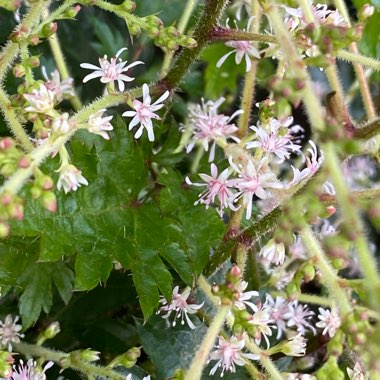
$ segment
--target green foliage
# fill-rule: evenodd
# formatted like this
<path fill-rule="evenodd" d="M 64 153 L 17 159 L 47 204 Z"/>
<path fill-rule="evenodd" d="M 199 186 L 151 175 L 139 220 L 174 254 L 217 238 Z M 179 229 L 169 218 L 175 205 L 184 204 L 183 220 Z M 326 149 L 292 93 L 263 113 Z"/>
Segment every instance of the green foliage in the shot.
<path fill-rule="evenodd" d="M 172 289 L 171 267 L 177 272 L 184 282 L 191 285 L 195 276 L 201 273 L 207 263 L 211 248 L 216 246 L 226 227 L 214 211 L 194 206 L 194 194 L 182 186 L 182 175 L 172 170 L 160 176 L 156 184 L 149 173 L 143 151 L 144 142 L 137 146 L 124 122 L 118 118 L 112 138 L 108 141 L 81 133 L 72 141 L 71 146 L 75 164 L 83 170 L 83 174 L 90 182 L 89 186 L 80 188 L 76 193 L 66 195 L 61 192 L 58 196 L 58 211 L 55 215 L 42 210 L 36 202 L 28 202 L 24 220 L 13 224 L 13 235 L 19 237 L 19 254 L 26 254 L 30 240 L 22 237 L 27 236 L 34 238 L 34 247 L 39 263 L 29 267 L 20 280 L 24 290 L 21 300 L 21 312 L 29 325 L 36 321 L 41 310 L 48 312 L 52 303 L 51 282 L 56 284 L 64 301 L 68 301 L 69 279 L 67 271 L 60 276 L 55 273 L 54 265 L 63 265 L 61 258 L 73 258 L 75 273 L 74 288 L 83 292 L 107 281 L 115 260 L 131 271 L 143 314 L 146 319 L 156 310 L 160 293 L 170 300 Z M 170 162 L 170 138 L 157 157 L 159 162 Z"/>

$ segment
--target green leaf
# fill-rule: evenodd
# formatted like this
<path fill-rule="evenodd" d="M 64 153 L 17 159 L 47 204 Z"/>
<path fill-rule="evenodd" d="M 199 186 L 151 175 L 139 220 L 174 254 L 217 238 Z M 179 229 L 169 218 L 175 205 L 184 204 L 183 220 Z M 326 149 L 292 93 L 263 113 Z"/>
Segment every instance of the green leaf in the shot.
<path fill-rule="evenodd" d="M 36 322 L 42 310 L 48 313 L 52 305 L 53 300 L 52 291 L 52 281 L 57 286 L 62 299 L 67 303 L 71 297 L 72 289 L 72 283 L 73 275 L 70 269 L 66 267 L 64 263 L 36 263 L 27 267 L 19 279 L 19 285 L 23 288 L 23 292 L 20 298 L 20 313 L 22 317 L 24 330 Z"/>

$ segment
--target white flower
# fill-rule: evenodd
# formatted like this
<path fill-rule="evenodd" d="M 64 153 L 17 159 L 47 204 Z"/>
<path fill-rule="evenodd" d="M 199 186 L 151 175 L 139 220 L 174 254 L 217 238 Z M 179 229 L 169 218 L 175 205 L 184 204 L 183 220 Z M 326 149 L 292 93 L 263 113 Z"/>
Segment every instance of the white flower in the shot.
<path fill-rule="evenodd" d="M 285 355 L 290 356 L 304 356 L 306 351 L 306 347 L 307 341 L 302 335 L 303 334 L 299 333 L 298 334 L 289 339 L 284 345 L 282 351 Z"/>
<path fill-rule="evenodd" d="M 241 110 L 234 112 L 230 117 L 223 114 L 218 114 L 218 108 L 226 99 L 222 97 L 215 102 L 209 100 L 205 103 L 203 98 L 202 101 L 202 105 L 189 106 L 190 115 L 188 128 L 190 129 L 193 135 L 191 141 L 188 145 L 186 151 L 188 153 L 193 149 L 196 143 L 201 143 L 205 151 L 209 151 L 209 145 L 212 141 L 209 157 L 209 162 L 213 161 L 215 157 L 216 140 L 226 143 L 228 138 L 233 139 L 236 143 L 240 142 L 240 139 L 234 136 L 234 134 L 238 129 L 235 124 L 230 123 L 235 117 L 244 112 Z"/>
<path fill-rule="evenodd" d="M 65 193 L 72 191 L 76 191 L 81 185 L 88 185 L 88 181 L 81 175 L 81 171 L 73 165 L 69 164 L 63 164 L 59 170 L 60 174 L 57 185 L 58 190 L 64 189 Z"/>
<path fill-rule="evenodd" d="M 234 306 L 238 308 L 240 310 L 244 310 L 247 306 L 253 310 L 254 312 L 258 311 L 258 307 L 253 303 L 248 300 L 251 300 L 253 296 L 254 297 L 258 297 L 259 293 L 256 291 L 252 291 L 244 292 L 248 285 L 248 282 L 242 280 L 237 284 L 235 288 L 236 292 L 236 298 L 234 301 Z"/>
<path fill-rule="evenodd" d="M 47 88 L 44 84 L 41 84 L 39 89 L 32 90 L 32 94 L 25 94 L 23 95 L 30 105 L 24 109 L 27 112 L 32 112 L 48 114 L 52 110 L 54 106 L 55 100 L 55 93 Z"/>
<path fill-rule="evenodd" d="M 259 162 L 257 168 L 252 159 L 249 159 L 245 167 L 239 167 L 233 163 L 231 156 L 229 161 L 234 170 L 239 174 L 239 178 L 231 181 L 234 187 L 238 188 L 238 193 L 235 194 L 235 202 L 242 197 L 244 206 L 247 208 L 246 215 L 246 219 L 250 219 L 252 214 L 252 205 L 253 197 L 256 196 L 261 199 L 265 199 L 269 196 L 265 189 L 266 188 L 281 188 L 282 184 L 277 181 L 275 174 L 268 170 L 264 171 L 264 167 L 267 161 L 263 159 Z"/>
<path fill-rule="evenodd" d="M 260 256 L 270 263 L 272 263 L 276 265 L 281 265 L 284 263 L 285 259 L 285 247 L 284 243 L 276 243 L 274 239 L 271 239 L 261 250 L 259 254 Z"/>
<path fill-rule="evenodd" d="M 245 345 L 245 338 L 239 339 L 233 336 L 228 340 L 220 336 L 218 341 L 218 345 L 216 345 L 216 350 L 210 353 L 210 357 L 209 361 L 213 360 L 217 360 L 217 362 L 210 371 L 210 375 L 214 375 L 218 368 L 221 367 L 222 368 L 221 377 L 224 375 L 224 371 L 236 372 L 236 365 L 240 366 L 244 366 L 248 360 L 245 359 L 255 360 L 259 360 L 260 356 L 255 354 L 252 354 L 241 352 Z"/>
<path fill-rule="evenodd" d="M 246 72 L 250 72 L 252 65 L 251 58 L 261 59 L 260 54 L 256 47 L 254 46 L 252 41 L 229 41 L 225 43 L 226 46 L 234 48 L 234 49 L 226 54 L 220 58 L 216 65 L 217 68 L 221 67 L 226 60 L 231 54 L 235 53 L 235 60 L 236 64 L 240 64 L 243 58 L 245 58 L 246 66 Z M 252 22 L 253 18 L 251 17 L 248 22 L 247 29 L 245 30 L 249 30 L 251 22 Z"/>
<path fill-rule="evenodd" d="M 21 359 L 18 367 L 14 366 L 13 365 L 14 371 L 12 375 L 11 380 L 46 380 L 46 376 L 45 371 L 53 366 L 55 364 L 50 360 L 45 366 L 42 371 L 38 369 L 36 363 L 33 359 L 29 359 L 25 366 Z"/>
<path fill-rule="evenodd" d="M 266 300 L 263 306 L 263 309 L 267 310 L 269 314 L 271 320 L 277 327 L 277 335 L 276 339 L 279 339 L 286 329 L 286 320 L 285 315 L 288 310 L 288 301 L 281 297 L 276 297 L 274 300 L 271 295 L 267 294 L 266 296 Z"/>
<path fill-rule="evenodd" d="M 136 111 L 127 111 L 122 114 L 122 116 L 129 117 L 133 117 L 133 118 L 129 125 L 129 130 L 133 129 L 136 125 L 141 124 L 134 136 L 136 139 L 142 136 L 144 127 L 147 131 L 149 141 L 154 141 L 154 135 L 153 128 L 152 119 L 156 119 L 160 120 L 160 118 L 155 112 L 164 107 L 164 104 L 159 104 L 169 97 L 169 91 L 167 91 L 152 104 L 151 103 L 151 98 L 149 94 L 149 88 L 147 84 L 143 84 L 143 103 L 136 99 L 133 100 L 133 107 Z"/>
<path fill-rule="evenodd" d="M 125 88 L 124 82 L 129 82 L 135 79 L 124 74 L 126 72 L 131 68 L 144 62 L 139 61 L 134 62 L 129 65 L 125 66 L 127 62 L 120 59 L 117 63 L 119 55 L 124 51 L 128 49 L 122 47 L 110 61 L 108 60 L 105 54 L 103 58 L 99 58 L 100 67 L 87 63 L 83 63 L 79 66 L 85 69 L 95 70 L 94 72 L 88 75 L 83 79 L 83 83 L 85 83 L 92 79 L 100 77 L 100 81 L 103 83 L 108 83 L 112 82 L 117 81 L 119 90 L 121 92 L 123 92 Z"/>
<path fill-rule="evenodd" d="M 254 326 L 255 330 L 255 342 L 260 345 L 263 336 L 265 340 L 269 349 L 270 345 L 269 340 L 267 336 L 272 336 L 272 331 L 269 325 L 273 322 L 267 309 L 261 308 L 263 309 L 258 310 L 249 318 L 248 323 L 253 326 Z"/>
<path fill-rule="evenodd" d="M 315 312 L 309 310 L 306 305 L 298 304 L 298 300 L 296 300 L 289 304 L 288 311 L 284 317 L 288 319 L 287 326 L 290 327 L 296 327 L 297 331 L 302 334 L 306 333 L 308 327 L 316 335 L 316 330 L 309 322 Z"/>
<path fill-rule="evenodd" d="M 219 215 L 223 216 L 223 208 L 230 208 L 236 211 L 237 209 L 232 203 L 234 194 L 230 188 L 230 184 L 228 179 L 229 175 L 229 168 L 225 169 L 218 177 L 218 169 L 215 164 L 211 163 L 211 176 L 201 173 L 199 175 L 204 182 L 205 183 L 192 183 L 188 177 L 186 177 L 186 181 L 189 185 L 198 186 L 206 186 L 207 188 L 198 196 L 199 200 L 194 203 L 195 205 L 199 203 L 205 204 L 207 209 L 211 204 L 215 203 L 216 198 L 219 200 L 220 206 L 218 211 Z"/>
<path fill-rule="evenodd" d="M 341 322 L 337 308 L 332 308 L 331 311 L 327 309 L 326 310 L 322 308 L 318 308 L 320 314 L 319 314 L 317 318 L 321 320 L 317 323 L 316 322 L 316 327 L 321 328 L 323 328 L 322 335 L 328 334 L 331 339 L 335 334 L 337 329 L 341 326 Z"/>
<path fill-rule="evenodd" d="M 20 333 L 22 327 L 20 324 L 16 324 L 20 317 L 16 316 L 13 321 L 12 315 L 7 315 L 4 321 L 0 321 L 0 347 L 9 349 L 7 350 L 12 352 L 12 343 L 19 343 L 21 338 L 25 335 Z"/>
<path fill-rule="evenodd" d="M 261 148 L 266 153 L 271 153 L 276 155 L 280 160 L 282 162 L 289 158 L 291 152 L 299 152 L 301 148 L 301 145 L 295 144 L 293 142 L 294 137 L 292 135 L 292 131 L 298 131 L 301 127 L 297 125 L 290 128 L 287 128 L 293 123 L 293 117 L 288 117 L 285 121 L 281 122 L 273 117 L 267 126 L 252 126 L 249 128 L 256 132 L 256 140 L 247 143 L 246 147 L 247 149 L 256 148 Z"/>
<path fill-rule="evenodd" d="M 350 380 L 367 380 L 369 379 L 369 375 L 368 373 L 366 374 L 363 368 L 359 362 L 356 362 L 353 369 L 347 368 L 347 373 L 349 377 Z"/>
<path fill-rule="evenodd" d="M 60 134 L 65 134 L 69 132 L 71 128 L 70 126 L 69 119 L 69 114 L 67 113 L 65 113 L 55 118 L 54 119 L 52 125 L 52 129 L 55 133 Z"/>
<path fill-rule="evenodd" d="M 45 84 L 48 90 L 52 91 L 55 95 L 58 102 L 60 102 L 64 99 L 74 96 L 73 78 L 68 78 L 61 81 L 60 74 L 58 70 L 54 70 L 51 74 L 51 78 L 48 77 L 45 67 L 43 65 L 42 69 L 42 73 L 46 81 Z"/>
<path fill-rule="evenodd" d="M 132 374 L 128 374 L 125 379 L 126 380 L 133 380 L 133 378 Z M 147 376 L 142 379 L 143 380 L 151 380 L 150 377 L 150 375 Z"/>
<path fill-rule="evenodd" d="M 102 117 L 105 111 L 106 113 L 106 109 L 101 109 L 95 113 L 90 116 L 88 122 L 88 131 L 95 134 L 102 136 L 103 138 L 107 140 L 110 138 L 107 132 L 113 130 L 113 127 L 110 122 L 112 120 L 113 116 Z"/>
<path fill-rule="evenodd" d="M 195 329 L 196 327 L 190 319 L 188 314 L 193 314 L 197 313 L 199 309 L 203 306 L 203 302 L 200 304 L 192 304 L 187 301 L 190 295 L 191 290 L 189 286 L 181 293 L 179 293 L 179 288 L 177 285 L 173 290 L 172 300 L 169 304 L 165 298 L 161 297 L 160 303 L 164 305 L 160 307 L 157 313 L 158 314 L 161 312 L 166 312 L 163 318 L 167 319 L 171 316 L 172 312 L 175 312 L 175 316 L 172 325 L 175 326 L 177 318 L 181 318 L 181 324 L 184 325 L 185 323 L 185 318 L 188 325 L 191 329 Z"/>

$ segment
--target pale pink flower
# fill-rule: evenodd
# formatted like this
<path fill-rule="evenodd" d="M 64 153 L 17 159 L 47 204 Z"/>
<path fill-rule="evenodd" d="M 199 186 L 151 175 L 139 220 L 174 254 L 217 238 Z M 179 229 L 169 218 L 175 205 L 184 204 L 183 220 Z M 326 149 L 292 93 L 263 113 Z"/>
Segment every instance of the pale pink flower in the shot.
<path fill-rule="evenodd" d="M 353 369 L 347 368 L 347 373 L 349 377 L 350 380 L 368 380 L 369 378 L 369 374 L 367 373 L 365 373 L 365 371 L 362 366 L 359 362 L 356 362 Z"/>
<path fill-rule="evenodd" d="M 46 376 L 45 371 L 50 368 L 55 364 L 51 361 L 47 362 L 42 371 L 38 369 L 37 364 L 33 359 L 29 359 L 26 364 L 21 360 L 18 367 L 14 366 L 13 365 L 14 371 L 10 380 L 46 380 Z"/>
<path fill-rule="evenodd" d="M 143 84 L 143 103 L 136 99 L 133 100 L 133 107 L 136 111 L 127 111 L 122 114 L 122 116 L 129 117 L 133 117 L 133 118 L 129 125 L 129 130 L 133 129 L 136 125 L 141 124 L 134 136 L 137 140 L 142 135 L 144 128 L 147 130 L 148 136 L 149 141 L 154 141 L 154 133 L 153 128 L 152 119 L 160 120 L 160 118 L 155 112 L 164 107 L 164 104 L 159 104 L 167 99 L 169 95 L 169 91 L 167 91 L 156 100 L 155 102 L 151 104 L 151 98 L 149 92 L 149 88 L 147 84 Z"/>
<path fill-rule="evenodd" d="M 290 303 L 288 307 L 288 311 L 284 317 L 288 319 L 287 326 L 290 327 L 295 327 L 297 331 L 302 334 L 306 334 L 307 329 L 310 329 L 315 335 L 317 330 L 308 322 L 314 316 L 314 312 L 308 309 L 306 305 L 298 304 L 298 300 L 296 300 Z"/>
<path fill-rule="evenodd" d="M 287 320 L 285 316 L 288 310 L 288 301 L 281 297 L 276 297 L 274 300 L 271 295 L 267 294 L 265 302 L 263 306 L 263 309 L 267 310 L 269 314 L 269 317 L 273 324 L 277 325 L 277 335 L 276 339 L 279 339 L 286 330 L 286 320 Z"/>
<path fill-rule="evenodd" d="M 285 247 L 284 243 L 276 243 L 274 239 L 271 239 L 260 251 L 259 255 L 265 260 L 270 263 L 277 265 L 281 265 L 284 263 L 285 259 Z"/>
<path fill-rule="evenodd" d="M 45 67 L 42 67 L 42 73 L 45 79 L 45 85 L 48 90 L 52 91 L 55 95 L 58 102 L 60 102 L 64 99 L 74 96 L 73 78 L 68 78 L 61 81 L 60 74 L 58 70 L 54 70 L 51 74 L 50 79 L 48 76 Z"/>
<path fill-rule="evenodd" d="M 212 143 L 209 156 L 209 162 L 214 161 L 215 155 L 216 141 L 220 141 L 226 143 L 228 138 L 230 138 L 236 142 L 241 142 L 234 134 L 238 129 L 235 124 L 230 123 L 235 117 L 244 112 L 241 110 L 234 112 L 230 117 L 223 114 L 218 114 L 217 110 L 221 104 L 226 100 L 222 97 L 215 102 L 211 101 L 206 101 L 206 104 L 202 98 L 202 103 L 203 104 L 189 107 L 190 115 L 190 123 L 187 127 L 192 130 L 193 137 L 186 150 L 188 154 L 194 147 L 196 143 L 201 143 L 205 151 L 209 151 L 209 145 Z"/>
<path fill-rule="evenodd" d="M 251 58 L 261 59 L 260 54 L 256 47 L 254 46 L 253 41 L 229 41 L 225 43 L 225 45 L 234 49 L 220 58 L 216 65 L 217 68 L 221 67 L 226 60 L 229 56 L 235 53 L 235 60 L 236 64 L 240 64 L 243 58 L 245 58 L 246 66 L 246 72 L 250 72 L 252 65 Z M 252 16 L 248 22 L 246 30 L 250 30 L 250 25 L 253 19 Z"/>
<path fill-rule="evenodd" d="M 126 380 L 134 380 L 133 376 L 131 375 L 133 374 L 128 374 L 125 379 Z M 147 376 L 142 379 L 143 380 L 151 380 L 150 375 Z"/>
<path fill-rule="evenodd" d="M 214 375 L 218 368 L 222 368 L 221 377 L 224 375 L 224 371 L 228 371 L 234 373 L 236 372 L 236 365 L 243 366 L 247 363 L 247 359 L 250 360 L 259 360 L 261 356 L 254 354 L 241 352 L 245 346 L 245 338 L 239 339 L 237 337 L 233 336 L 228 340 L 221 336 L 220 336 L 215 350 L 210 353 L 210 357 L 209 362 L 213 360 L 217 360 L 217 362 L 210 371 L 210 375 Z"/>
<path fill-rule="evenodd" d="M 60 173 L 57 185 L 57 189 L 60 190 L 63 188 L 64 192 L 67 193 L 71 191 L 75 191 L 82 185 L 88 185 L 88 181 L 83 177 L 80 170 L 73 165 L 69 164 L 64 164 L 58 170 Z"/>
<path fill-rule="evenodd" d="M 235 165 L 230 156 L 229 163 L 238 174 L 239 178 L 231 181 L 234 187 L 238 188 L 238 193 L 235 194 L 235 201 L 243 197 L 243 203 L 247 210 L 246 213 L 246 219 L 250 219 L 252 214 L 252 205 L 253 197 L 256 196 L 261 199 L 266 199 L 268 196 L 268 192 L 264 189 L 269 188 L 281 188 L 282 184 L 277 179 L 274 173 L 264 168 L 267 162 L 264 158 L 261 160 L 256 167 L 252 159 L 249 159 L 247 164 L 243 167 Z"/>
<path fill-rule="evenodd" d="M 196 314 L 203 305 L 203 301 L 201 305 L 187 302 L 191 292 L 191 290 L 189 286 L 181 293 L 179 293 L 179 288 L 177 285 L 173 290 L 172 300 L 168 304 L 168 301 L 163 297 L 161 297 L 160 302 L 163 306 L 160 307 L 157 313 L 166 312 L 163 318 L 168 319 L 174 311 L 175 315 L 172 325 L 175 326 L 178 318 L 181 318 L 181 324 L 184 325 L 186 320 L 187 324 L 191 329 L 195 329 L 196 327 L 187 314 Z"/>
<path fill-rule="evenodd" d="M 314 175 L 321 165 L 323 161 L 323 156 L 322 151 L 320 156 L 318 158 L 318 150 L 315 143 L 311 140 L 310 139 L 309 143 L 312 147 L 307 150 L 310 154 L 310 157 L 306 157 L 306 164 L 310 175 Z"/>
<path fill-rule="evenodd" d="M 289 339 L 284 345 L 282 351 L 285 355 L 290 356 L 304 356 L 306 352 L 307 340 L 303 337 L 301 333 L 298 333 L 298 334 Z"/>
<path fill-rule="evenodd" d="M 23 94 L 24 98 L 28 101 L 29 105 L 25 109 L 26 112 L 33 112 L 47 114 L 53 110 L 55 102 L 55 93 L 47 88 L 44 84 L 41 84 L 38 90 L 34 89 L 31 94 Z"/>
<path fill-rule="evenodd" d="M 341 325 L 341 320 L 338 311 L 338 309 L 333 307 L 331 310 L 321 308 L 318 308 L 319 312 L 318 319 L 320 320 L 317 324 L 316 322 L 316 327 L 323 329 L 322 334 L 324 336 L 327 332 L 331 339 L 334 335 L 335 335 L 336 331 Z"/>
<path fill-rule="evenodd" d="M 110 137 L 107 131 L 109 131 L 113 130 L 113 125 L 109 122 L 112 120 L 113 116 L 111 116 L 103 117 L 103 115 L 106 111 L 106 109 L 101 109 L 95 113 L 90 116 L 88 122 L 88 131 L 95 134 L 99 135 L 105 139 L 108 140 Z"/>
<path fill-rule="evenodd" d="M 134 78 L 130 77 L 125 74 L 129 69 L 137 65 L 145 63 L 140 61 L 136 61 L 126 66 L 127 61 L 117 60 L 123 51 L 127 50 L 126 48 L 122 48 L 116 53 L 115 57 L 111 58 L 110 62 L 105 54 L 103 58 L 99 58 L 99 63 L 100 67 L 87 63 L 83 63 L 79 66 L 85 69 L 95 70 L 94 72 L 88 75 L 83 79 L 83 83 L 85 83 L 92 79 L 100 77 L 100 81 L 103 83 L 109 83 L 117 81 L 119 90 L 121 92 L 123 92 L 125 88 L 124 82 L 130 82 L 134 80 Z"/>
<path fill-rule="evenodd" d="M 234 301 L 234 306 L 240 310 L 244 310 L 247 306 L 248 307 L 254 312 L 258 311 L 258 307 L 253 303 L 249 301 L 254 297 L 258 297 L 259 295 L 260 294 L 256 291 L 252 291 L 244 292 L 248 285 L 248 282 L 242 280 L 236 285 L 235 290 L 237 292 L 237 296 L 235 300 Z"/>
<path fill-rule="evenodd" d="M 16 316 L 13 320 L 12 315 L 8 314 L 5 318 L 4 322 L 0 320 L 0 347 L 9 349 L 7 350 L 12 352 L 12 343 L 19 343 L 21 338 L 25 336 L 19 332 L 22 330 L 22 325 L 18 324 L 17 323 L 20 317 Z"/>
<path fill-rule="evenodd" d="M 255 331 L 254 335 L 256 344 L 261 344 L 262 336 L 265 340 L 269 349 L 270 345 L 268 336 L 272 336 L 272 332 L 270 324 L 274 323 L 273 322 L 268 311 L 264 308 L 262 308 L 257 310 L 254 314 L 249 317 L 248 322 L 250 325 L 254 326 Z"/>
<path fill-rule="evenodd" d="M 216 165 L 212 163 L 211 166 L 211 176 L 203 173 L 199 174 L 204 183 L 192 183 L 188 177 L 186 177 L 186 181 L 189 185 L 207 187 L 199 196 L 199 200 L 194 203 L 195 205 L 200 203 L 205 204 L 207 208 L 218 200 L 220 205 L 218 212 L 222 217 L 224 208 L 231 208 L 232 210 L 236 210 L 236 207 L 233 206 L 233 198 L 234 194 L 230 187 L 231 187 L 230 183 L 228 179 L 229 175 L 229 170 L 228 168 L 221 172 L 218 177 L 218 169 Z"/>
<path fill-rule="evenodd" d="M 267 125 L 253 126 L 249 128 L 256 132 L 256 139 L 246 144 L 246 149 L 257 148 L 261 148 L 266 153 L 276 155 L 280 160 L 281 163 L 290 157 L 291 152 L 300 152 L 301 146 L 293 143 L 294 137 L 292 135 L 292 131 L 298 131 L 300 127 L 297 125 L 289 128 L 293 121 L 293 117 L 288 117 L 285 121 L 281 122 L 273 117 Z"/>
<path fill-rule="evenodd" d="M 52 125 L 52 131 L 58 134 L 62 134 L 63 135 L 69 132 L 71 128 L 69 120 L 69 114 L 67 113 L 62 113 L 64 114 L 58 116 L 53 120 Z"/>

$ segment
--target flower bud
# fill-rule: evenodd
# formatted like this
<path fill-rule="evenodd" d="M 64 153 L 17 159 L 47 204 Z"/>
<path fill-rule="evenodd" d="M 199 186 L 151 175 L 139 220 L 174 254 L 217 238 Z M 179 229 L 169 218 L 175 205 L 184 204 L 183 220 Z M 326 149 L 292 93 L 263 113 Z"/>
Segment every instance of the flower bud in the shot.
<path fill-rule="evenodd" d="M 29 167 L 30 165 L 30 160 L 28 156 L 25 155 L 21 157 L 18 163 L 18 167 L 20 168 L 24 168 L 24 169 Z"/>
<path fill-rule="evenodd" d="M 57 202 L 56 195 L 52 192 L 48 192 L 44 194 L 43 195 L 42 199 L 44 207 L 49 211 L 55 213 L 57 210 Z"/>
<path fill-rule="evenodd" d="M 80 5 L 76 5 L 76 6 L 70 8 L 66 10 L 65 14 L 64 15 L 65 18 L 74 19 L 81 9 L 81 7 Z"/>
<path fill-rule="evenodd" d="M 185 47 L 189 48 L 193 48 L 197 46 L 198 44 L 196 40 L 190 37 L 187 37 L 184 43 L 183 44 Z"/>
<path fill-rule="evenodd" d="M 40 36 L 33 34 L 35 35 L 30 35 L 28 38 L 28 43 L 32 46 L 37 46 L 41 41 L 39 37 Z"/>
<path fill-rule="evenodd" d="M 359 21 L 364 21 L 366 20 L 374 14 L 375 10 L 374 6 L 373 6 L 369 4 L 364 4 L 360 11 L 358 15 Z"/>
<path fill-rule="evenodd" d="M 47 37 L 45 38 L 52 36 L 57 31 L 58 25 L 56 22 L 52 22 L 50 23 L 44 24 L 42 28 L 42 34 L 41 32 L 42 37 Z"/>
<path fill-rule="evenodd" d="M 125 0 L 119 7 L 127 12 L 132 12 L 134 11 L 136 7 L 136 3 L 133 1 L 129 0 Z"/>
<path fill-rule="evenodd" d="M 24 76 L 25 76 L 26 71 L 25 67 L 21 64 L 16 64 L 13 69 L 13 73 L 16 78 L 20 78 Z"/>
<path fill-rule="evenodd" d="M 132 24 L 133 23 L 127 23 L 127 25 L 129 32 L 132 36 L 136 36 L 140 35 L 141 31 L 141 27 L 136 23 Z"/>
<path fill-rule="evenodd" d="M 8 137 L 6 137 L 0 140 L 0 149 L 2 150 L 6 150 L 12 148 L 14 146 L 14 142 L 12 138 Z"/>
<path fill-rule="evenodd" d="M 32 56 L 27 60 L 27 64 L 31 67 L 34 68 L 39 67 L 40 63 L 40 60 L 38 56 Z"/>
<path fill-rule="evenodd" d="M 47 339 L 51 339 L 55 337 L 60 331 L 60 326 L 59 322 L 55 321 L 56 322 L 52 322 L 44 332 L 44 334 Z"/>

